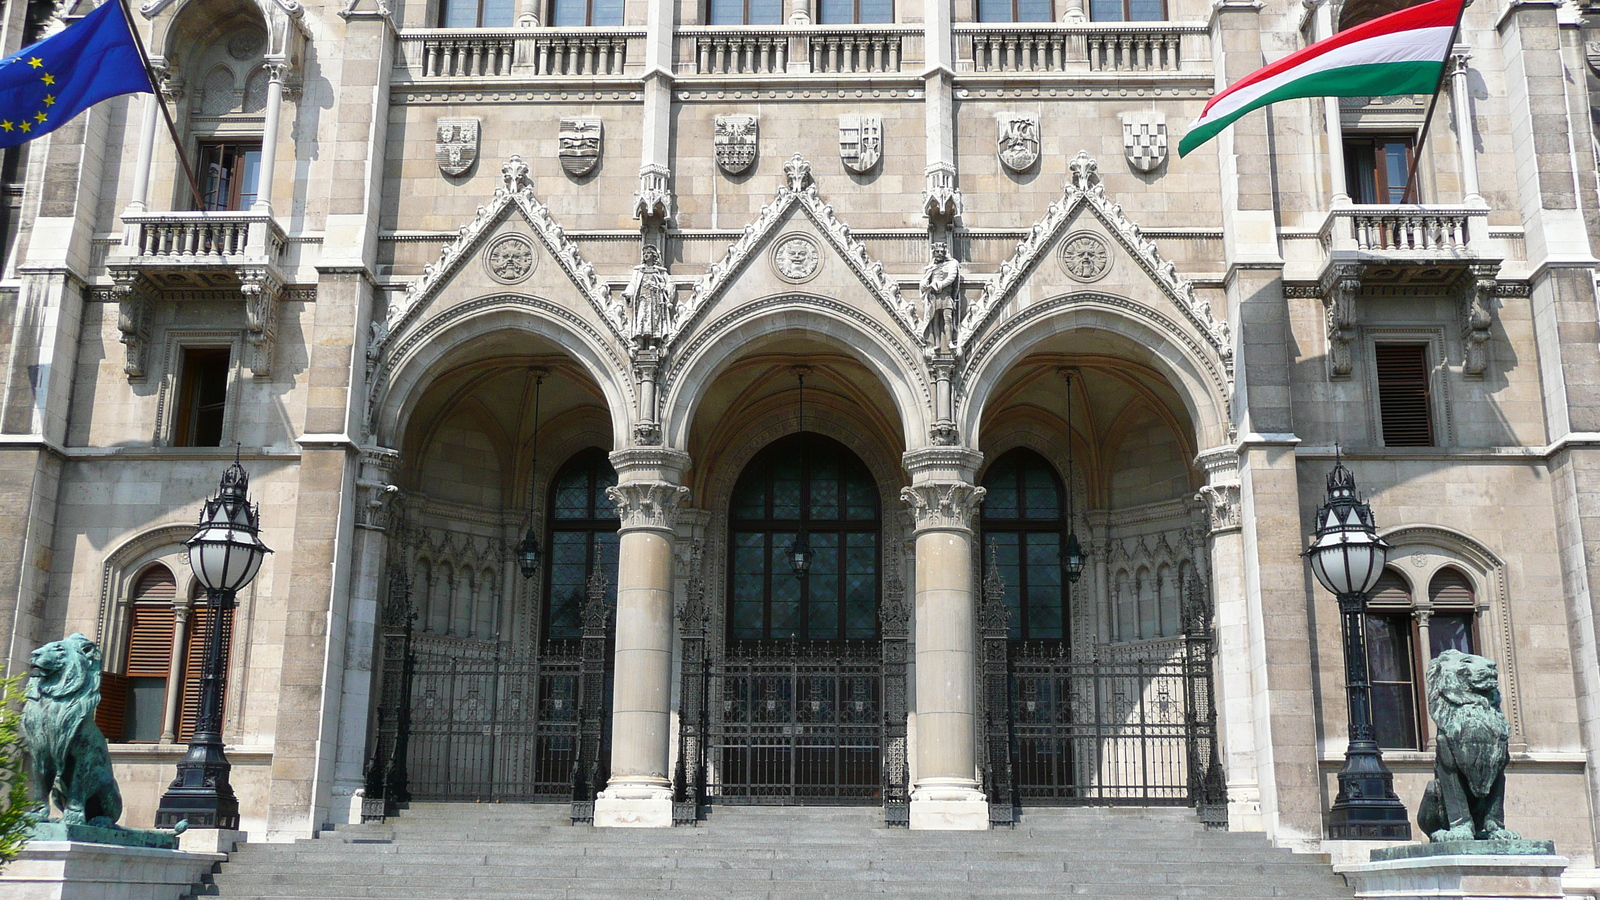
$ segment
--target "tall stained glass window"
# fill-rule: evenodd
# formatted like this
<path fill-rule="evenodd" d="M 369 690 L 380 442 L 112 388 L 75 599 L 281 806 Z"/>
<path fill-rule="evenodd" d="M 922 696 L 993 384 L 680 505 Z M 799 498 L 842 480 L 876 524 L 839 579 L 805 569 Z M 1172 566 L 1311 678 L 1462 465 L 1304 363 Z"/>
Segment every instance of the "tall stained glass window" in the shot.
<path fill-rule="evenodd" d="M 597 571 L 605 575 L 614 600 L 617 571 L 619 518 L 604 489 L 617 484 L 617 477 L 604 451 L 594 448 L 578 453 L 561 468 L 552 483 L 546 518 L 549 539 L 543 627 L 546 640 L 568 640 L 582 637 L 581 609 L 590 575 Z"/>
<path fill-rule="evenodd" d="M 1018 448 L 1001 455 L 988 469 L 982 482 L 987 491 L 981 510 L 985 566 L 995 565 L 1004 584 L 1006 601 L 1010 609 L 1009 636 L 1014 641 L 1059 641 L 1067 639 L 1065 572 L 1060 555 L 1068 527 L 1063 486 L 1053 466 L 1033 450 Z"/>
<path fill-rule="evenodd" d="M 880 514 L 876 485 L 862 461 L 840 443 L 816 434 L 802 433 L 775 441 L 754 458 L 743 473 L 733 495 L 730 529 L 728 636 L 730 640 L 869 640 L 878 636 Z M 803 527 L 814 555 L 807 578 L 796 577 L 788 550 Z"/>

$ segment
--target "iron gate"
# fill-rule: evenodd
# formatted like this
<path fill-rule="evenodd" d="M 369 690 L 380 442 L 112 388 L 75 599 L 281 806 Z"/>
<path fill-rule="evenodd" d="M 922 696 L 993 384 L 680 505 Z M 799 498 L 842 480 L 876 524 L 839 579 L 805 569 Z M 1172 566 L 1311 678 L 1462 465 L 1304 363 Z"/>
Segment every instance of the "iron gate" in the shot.
<path fill-rule="evenodd" d="M 1197 807 L 1206 825 L 1226 824 L 1226 791 L 1218 750 L 1211 676 L 1210 612 L 1197 583 L 1185 587 L 1184 637 L 1149 648 L 1151 659 L 1074 661 L 1066 644 L 1013 644 L 1007 640 L 1007 612 L 998 583 L 986 582 L 983 615 L 985 698 L 987 707 L 986 776 L 993 823 L 1011 823 L 1018 805 L 1180 805 Z"/>
<path fill-rule="evenodd" d="M 883 665 L 878 642 L 821 643 L 777 642 L 731 645 L 722 659 L 708 667 L 706 677 L 709 712 L 706 739 L 706 793 L 718 802 L 789 804 L 880 804 L 883 799 Z"/>

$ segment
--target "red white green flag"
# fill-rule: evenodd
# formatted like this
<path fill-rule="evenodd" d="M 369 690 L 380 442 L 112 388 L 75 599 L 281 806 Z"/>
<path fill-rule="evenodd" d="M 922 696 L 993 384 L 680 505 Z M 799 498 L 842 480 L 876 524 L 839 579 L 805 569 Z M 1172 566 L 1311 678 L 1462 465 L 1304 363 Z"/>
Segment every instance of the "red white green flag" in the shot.
<path fill-rule="evenodd" d="M 1348 97 L 1435 93 L 1464 7 L 1464 0 L 1434 0 L 1356 26 L 1313 44 L 1245 77 L 1212 98 L 1178 145 L 1181 158 L 1248 112 L 1281 100 L 1322 96 Z"/>

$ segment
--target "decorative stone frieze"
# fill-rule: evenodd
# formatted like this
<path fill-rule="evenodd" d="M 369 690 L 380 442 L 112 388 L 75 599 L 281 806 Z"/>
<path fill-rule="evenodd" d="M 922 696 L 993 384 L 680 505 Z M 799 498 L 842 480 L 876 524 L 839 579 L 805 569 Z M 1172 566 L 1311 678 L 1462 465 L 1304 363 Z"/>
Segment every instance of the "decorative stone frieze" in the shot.
<path fill-rule="evenodd" d="M 113 295 L 118 303 L 118 327 L 125 350 L 124 372 L 131 381 L 145 378 L 150 335 L 151 301 L 146 280 L 139 272 L 119 268 L 112 271 L 115 284 Z"/>
<path fill-rule="evenodd" d="M 1007 299 L 1032 271 L 1042 253 L 1053 244 L 1080 208 L 1086 207 L 1099 218 L 1116 240 L 1209 342 L 1231 373 L 1233 355 L 1228 324 L 1213 318 L 1209 304 L 1196 296 L 1191 282 L 1180 277 L 1172 260 L 1163 260 L 1155 243 L 1144 236 L 1139 226 L 1127 219 L 1120 205 L 1106 196 L 1095 159 L 1082 150 L 1069 163 L 1070 174 L 1062 198 L 1051 203 L 1044 218 L 1034 224 L 1011 258 L 1002 263 L 998 275 L 990 281 L 965 320 L 955 346 L 958 352 L 969 346 L 973 339 L 997 318 Z"/>
<path fill-rule="evenodd" d="M 929 482 L 902 488 L 901 497 L 912 509 L 916 530 L 921 531 L 933 529 L 972 531 L 974 518 L 986 493 L 985 488 L 962 482 Z"/>
<path fill-rule="evenodd" d="M 662 481 L 641 481 L 623 483 L 606 489 L 607 496 L 612 501 L 621 520 L 621 530 L 640 529 L 674 529 L 677 509 L 690 492 L 686 487 Z"/>

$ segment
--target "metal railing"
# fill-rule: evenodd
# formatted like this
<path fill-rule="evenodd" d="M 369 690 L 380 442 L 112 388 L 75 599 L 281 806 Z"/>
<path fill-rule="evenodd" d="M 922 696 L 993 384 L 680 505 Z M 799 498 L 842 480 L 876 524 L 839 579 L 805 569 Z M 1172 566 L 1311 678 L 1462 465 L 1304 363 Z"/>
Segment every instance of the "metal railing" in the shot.
<path fill-rule="evenodd" d="M 1162 23 L 1142 25 L 960 25 L 954 27 L 959 57 L 978 73 L 1050 73 L 1054 72 L 1121 73 L 1186 73 L 1196 70 L 1196 63 L 1210 60 L 1204 26 Z"/>

